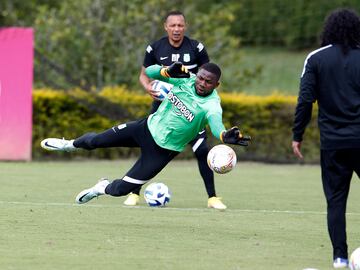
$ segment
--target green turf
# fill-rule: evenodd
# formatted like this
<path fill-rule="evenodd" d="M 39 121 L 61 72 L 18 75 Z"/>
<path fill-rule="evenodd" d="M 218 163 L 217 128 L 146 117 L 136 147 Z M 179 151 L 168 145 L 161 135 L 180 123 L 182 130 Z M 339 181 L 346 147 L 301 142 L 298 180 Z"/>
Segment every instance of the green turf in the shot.
<path fill-rule="evenodd" d="M 147 207 L 142 199 L 141 207 L 127 208 L 122 206 L 123 198 L 101 197 L 83 205 L 74 205 L 74 198 L 79 191 L 93 185 L 99 177 L 106 176 L 113 178 L 122 176 L 130 165 L 129 161 L 74 161 L 70 162 L 42 162 L 22 163 L 4 162 L 0 163 L 1 206 L 0 233 L 0 269 L 103 269 L 179 269 L 233 270 L 268 269 L 285 270 L 310 268 L 331 269 L 331 249 L 326 228 L 325 204 L 320 181 L 319 166 L 271 165 L 239 162 L 235 170 L 226 175 L 217 176 L 217 192 L 228 206 L 228 210 L 224 212 L 207 209 L 205 191 L 194 161 L 172 163 L 155 179 L 167 184 L 174 194 L 168 208 L 158 209 Z M 360 190 L 358 178 L 353 182 L 348 205 L 348 227 L 349 251 L 360 245 L 358 225 L 360 221 L 359 200 Z"/>
<path fill-rule="evenodd" d="M 255 95 L 267 95 L 276 92 L 293 95 L 297 95 L 299 90 L 299 85 L 300 77 L 306 56 L 314 49 L 310 49 L 303 51 L 290 51 L 283 48 L 254 47 L 252 48 L 242 48 L 243 57 L 242 58 L 241 66 L 251 69 L 259 65 L 262 66 L 262 71 L 260 77 L 250 83 L 250 85 L 242 87 L 243 92 Z"/>

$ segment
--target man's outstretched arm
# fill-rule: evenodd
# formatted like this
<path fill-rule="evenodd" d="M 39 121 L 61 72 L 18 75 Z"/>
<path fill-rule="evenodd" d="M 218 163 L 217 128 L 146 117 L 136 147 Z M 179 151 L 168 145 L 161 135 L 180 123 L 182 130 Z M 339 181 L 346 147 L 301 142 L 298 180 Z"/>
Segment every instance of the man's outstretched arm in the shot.
<path fill-rule="evenodd" d="M 159 65 L 154 65 L 150 66 L 145 69 L 145 72 L 148 77 L 152 79 L 163 80 L 161 81 L 169 82 L 170 77 L 171 78 L 189 78 L 190 74 L 187 70 L 185 66 L 180 62 L 174 62 L 173 64 L 168 67 L 163 67 Z"/>
<path fill-rule="evenodd" d="M 220 114 L 214 114 L 209 116 L 209 124 L 211 131 L 213 135 L 224 143 L 229 144 L 233 144 L 243 146 L 248 146 L 251 140 L 251 136 L 244 135 L 242 134 L 237 126 L 231 128 L 226 130 L 222 122 L 222 118 Z"/>

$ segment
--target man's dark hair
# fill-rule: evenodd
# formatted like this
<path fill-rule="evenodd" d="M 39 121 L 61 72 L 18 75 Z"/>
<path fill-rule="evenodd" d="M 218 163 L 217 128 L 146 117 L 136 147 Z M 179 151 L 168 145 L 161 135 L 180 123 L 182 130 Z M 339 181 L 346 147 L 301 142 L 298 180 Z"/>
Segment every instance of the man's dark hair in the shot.
<path fill-rule="evenodd" d="M 323 30 L 321 37 L 321 46 L 325 46 L 331 44 L 337 44 L 341 46 L 344 53 L 346 53 L 351 49 L 360 46 L 360 18 L 357 13 L 353 10 L 344 8 L 345 9 L 338 9 L 334 11 L 326 18 Z"/>
<path fill-rule="evenodd" d="M 221 70 L 219 66 L 213 63 L 209 63 L 211 62 L 203 64 L 200 68 L 212 73 L 216 76 L 218 82 L 221 76 Z"/>
<path fill-rule="evenodd" d="M 185 21 L 186 21 L 185 15 L 180 11 L 176 10 L 172 11 L 171 11 L 166 14 L 164 18 L 164 22 L 166 22 L 169 16 L 177 15 L 179 16 L 183 16 Z"/>

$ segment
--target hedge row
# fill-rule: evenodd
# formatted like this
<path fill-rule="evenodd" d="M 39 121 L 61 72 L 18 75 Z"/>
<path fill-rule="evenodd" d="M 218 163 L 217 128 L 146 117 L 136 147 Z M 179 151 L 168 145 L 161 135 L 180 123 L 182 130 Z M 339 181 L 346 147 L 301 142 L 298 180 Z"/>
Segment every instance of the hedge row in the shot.
<path fill-rule="evenodd" d="M 151 100 L 148 95 L 135 94 L 121 87 L 104 89 L 100 94 L 86 93 L 79 90 L 73 90 L 69 92 L 56 91 L 48 89 L 35 90 L 33 94 L 34 109 L 33 150 L 33 158 L 38 159 L 49 157 L 56 158 L 91 157 L 112 159 L 129 157 L 138 155 L 138 150 L 124 148 L 120 149 L 88 151 L 79 151 L 75 153 L 49 153 L 41 149 L 39 144 L 42 139 L 48 137 L 56 137 L 75 138 L 83 133 L 92 131 L 99 132 L 118 124 L 146 116 L 149 112 Z M 276 94 L 264 97 L 239 94 L 222 94 L 223 119 L 226 127 L 238 125 L 244 133 L 251 135 L 253 139 L 252 144 L 248 148 L 238 147 L 233 147 L 237 153 L 239 160 L 248 160 L 270 162 L 296 162 L 291 150 L 291 143 L 292 135 L 291 131 L 296 100 L 295 96 L 284 96 Z M 314 109 L 312 121 L 306 132 L 303 150 L 307 162 L 318 162 L 319 148 L 319 137 L 316 120 L 316 110 Z M 178 158 L 193 158 L 190 147 Z M 208 132 L 210 146 L 220 143 Z"/>

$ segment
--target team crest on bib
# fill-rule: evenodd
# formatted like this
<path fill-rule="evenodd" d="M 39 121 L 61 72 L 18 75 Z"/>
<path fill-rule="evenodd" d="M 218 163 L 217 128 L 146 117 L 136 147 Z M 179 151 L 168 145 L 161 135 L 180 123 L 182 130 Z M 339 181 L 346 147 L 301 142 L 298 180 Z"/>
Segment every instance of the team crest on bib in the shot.
<path fill-rule="evenodd" d="M 186 53 L 188 54 L 184 54 L 183 59 L 184 62 L 190 62 L 190 54 Z"/>
<path fill-rule="evenodd" d="M 172 54 L 171 58 L 172 62 L 174 62 L 179 61 L 180 55 L 181 54 Z"/>

